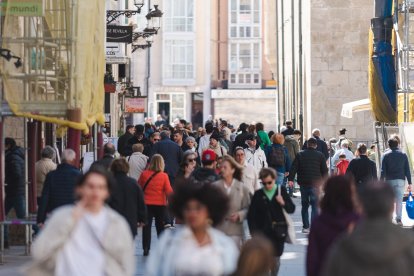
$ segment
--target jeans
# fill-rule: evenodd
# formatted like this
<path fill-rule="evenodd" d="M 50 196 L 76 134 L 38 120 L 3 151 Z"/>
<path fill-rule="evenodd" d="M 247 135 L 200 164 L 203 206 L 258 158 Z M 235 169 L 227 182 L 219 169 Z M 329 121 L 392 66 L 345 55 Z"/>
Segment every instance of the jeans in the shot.
<path fill-rule="evenodd" d="M 276 183 L 279 187 L 280 186 L 284 185 L 285 181 L 284 182 L 285 176 L 285 174 L 283 173 L 277 172 L 277 176 Z"/>
<path fill-rule="evenodd" d="M 310 186 L 300 186 L 301 198 L 302 209 L 301 211 L 303 226 L 303 228 L 308 229 L 310 228 L 309 215 L 308 210 L 310 205 L 311 207 L 311 220 L 313 220 L 317 215 L 317 204 L 316 191 L 314 187 Z"/>
<path fill-rule="evenodd" d="M 164 229 L 164 220 L 165 216 L 166 206 L 147 205 L 147 209 L 148 219 L 146 224 L 143 228 L 143 249 L 146 250 L 150 251 L 151 241 L 151 237 L 152 223 L 154 217 L 155 219 L 155 224 L 158 238 Z"/>
<path fill-rule="evenodd" d="M 404 192 L 405 184 L 405 180 L 395 179 L 397 180 L 388 180 L 387 182 L 391 185 L 393 189 L 395 194 L 396 210 L 396 220 L 401 220 L 402 214 L 402 205 Z"/>
<path fill-rule="evenodd" d="M 7 216 L 12 209 L 14 209 L 16 214 L 17 219 L 23 219 L 25 216 L 26 210 L 25 201 L 25 197 L 24 195 L 20 195 L 18 196 L 10 197 L 6 196 L 5 201 L 5 215 Z M 4 241 L 8 243 L 8 226 L 4 226 Z"/>

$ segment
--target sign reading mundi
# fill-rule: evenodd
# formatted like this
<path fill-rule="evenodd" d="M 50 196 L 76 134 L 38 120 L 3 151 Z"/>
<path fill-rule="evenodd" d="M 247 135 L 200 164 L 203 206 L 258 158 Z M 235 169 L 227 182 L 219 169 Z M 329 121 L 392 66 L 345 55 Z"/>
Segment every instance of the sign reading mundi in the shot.
<path fill-rule="evenodd" d="M 131 26 L 125 26 L 107 25 L 107 42 L 129 43 L 132 43 L 132 37 L 133 27 Z"/>
<path fill-rule="evenodd" d="M 43 0 L 15 0 L 11 1 L 2 1 L 0 4 L 0 15 L 23 16 L 39 16 L 39 17 L 44 15 L 44 11 Z"/>

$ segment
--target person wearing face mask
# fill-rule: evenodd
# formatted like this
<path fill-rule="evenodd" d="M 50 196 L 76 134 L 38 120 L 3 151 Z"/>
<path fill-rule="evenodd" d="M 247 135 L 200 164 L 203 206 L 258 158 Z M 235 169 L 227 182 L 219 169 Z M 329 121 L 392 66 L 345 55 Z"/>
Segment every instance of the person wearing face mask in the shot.
<path fill-rule="evenodd" d="M 244 149 L 246 162 L 255 168 L 257 174 L 259 174 L 262 168 L 264 168 L 268 167 L 268 165 L 265 153 L 262 149 L 257 143 L 257 141 L 256 137 L 252 134 L 250 134 L 247 138 L 246 143 L 248 147 Z"/>
<path fill-rule="evenodd" d="M 242 182 L 243 168 L 230 156 L 224 156 L 221 168 L 221 177 L 223 178 L 215 183 L 230 197 L 230 209 L 223 224 L 220 224 L 218 228 L 233 239 L 238 247 L 241 247 L 244 235 L 243 221 L 245 220 L 250 203 L 250 194 L 249 190 Z"/>

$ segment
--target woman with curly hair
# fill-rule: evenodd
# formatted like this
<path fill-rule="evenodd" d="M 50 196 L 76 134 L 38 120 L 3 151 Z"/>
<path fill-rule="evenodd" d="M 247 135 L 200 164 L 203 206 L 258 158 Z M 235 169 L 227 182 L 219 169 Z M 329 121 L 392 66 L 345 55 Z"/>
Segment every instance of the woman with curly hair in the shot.
<path fill-rule="evenodd" d="M 184 185 L 178 185 L 170 201 L 171 210 L 178 219 L 184 221 L 184 226 L 176 231 L 166 231 L 158 243 L 156 248 L 150 256 L 148 260 L 145 275 L 152 276 L 185 275 L 208 275 L 210 276 L 229 275 L 235 271 L 238 257 L 238 251 L 232 240 L 221 232 L 213 228 L 222 222 L 226 214 L 229 207 L 229 199 L 220 188 L 210 183 L 205 184 L 193 183 L 190 182 Z"/>

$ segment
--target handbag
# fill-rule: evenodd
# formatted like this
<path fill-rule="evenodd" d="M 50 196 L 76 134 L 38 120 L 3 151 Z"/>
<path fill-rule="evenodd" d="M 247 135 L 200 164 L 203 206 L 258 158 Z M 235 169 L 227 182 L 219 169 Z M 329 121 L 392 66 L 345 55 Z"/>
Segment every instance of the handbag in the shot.
<path fill-rule="evenodd" d="M 408 196 L 408 198 L 406 202 L 406 209 L 408 216 L 410 219 L 414 219 L 414 199 L 411 192 L 410 192 Z"/>
<path fill-rule="evenodd" d="M 287 237 L 287 223 L 285 222 L 278 222 L 272 218 L 271 205 L 267 203 L 269 202 L 264 194 L 263 199 L 264 201 L 267 208 L 266 207 L 268 219 L 270 223 L 270 229 L 273 235 L 279 240 L 283 240 L 285 241 Z"/>
<path fill-rule="evenodd" d="M 294 226 L 294 223 L 291 217 L 282 206 L 282 210 L 287 226 L 287 233 L 286 242 L 290 244 L 295 244 L 296 242 L 296 234 Z M 282 188 L 278 187 L 278 195 L 281 195 L 281 189 Z"/>

